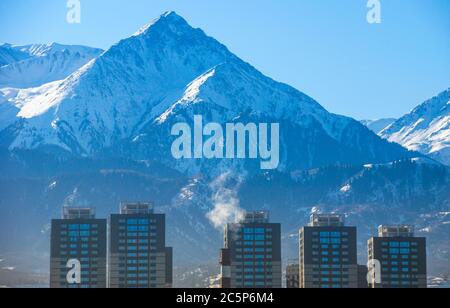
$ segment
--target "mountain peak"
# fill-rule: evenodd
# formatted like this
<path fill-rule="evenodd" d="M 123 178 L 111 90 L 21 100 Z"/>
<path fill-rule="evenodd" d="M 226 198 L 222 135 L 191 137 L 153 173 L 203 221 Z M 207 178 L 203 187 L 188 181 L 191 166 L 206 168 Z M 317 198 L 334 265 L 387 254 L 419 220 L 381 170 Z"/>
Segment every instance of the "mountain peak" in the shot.
<path fill-rule="evenodd" d="M 160 15 L 160 18 L 176 18 L 174 19 L 182 18 L 182 17 L 178 15 L 175 11 L 167 11 Z"/>
<path fill-rule="evenodd" d="M 22 123 L 20 129 L 0 131 L 0 144 L 11 149 L 57 147 L 77 155 L 97 155 L 111 151 L 134 159 L 163 161 L 172 167 L 174 163 L 170 155 L 170 141 L 167 134 L 172 124 L 182 119 L 189 123 L 196 114 L 203 114 L 206 122 L 227 123 L 239 121 L 257 123 L 282 122 L 287 129 L 283 130 L 281 138 L 283 146 L 283 170 L 295 170 L 333 164 L 381 163 L 409 156 L 400 146 L 392 145 L 382 140 L 354 120 L 329 113 L 313 99 L 291 87 L 273 80 L 233 54 L 222 44 L 199 29 L 191 27 L 183 18 L 173 12 L 167 12 L 140 30 L 135 36 L 123 39 L 81 69 L 50 89 L 39 88 L 39 93 L 25 93 L 18 98 L 19 111 L 16 123 Z M 222 164 L 224 168 L 239 162 L 219 161 L 206 161 L 200 166 L 189 161 L 182 161 L 176 168 L 185 172 L 195 172 L 210 165 Z M 167 121 L 156 121 L 165 116 Z"/>
<path fill-rule="evenodd" d="M 154 28 L 160 25 L 162 26 L 163 25 L 168 26 L 173 29 L 177 28 L 190 27 L 185 19 L 173 11 L 167 11 L 149 23 L 145 25 L 136 32 L 133 36 L 138 36 L 144 34 L 146 34 L 149 30 Z"/>
<path fill-rule="evenodd" d="M 423 103 L 401 118 L 381 132 L 380 136 L 392 142 L 398 143 L 411 150 L 417 150 L 445 164 L 450 165 L 450 91 L 446 90 Z"/>

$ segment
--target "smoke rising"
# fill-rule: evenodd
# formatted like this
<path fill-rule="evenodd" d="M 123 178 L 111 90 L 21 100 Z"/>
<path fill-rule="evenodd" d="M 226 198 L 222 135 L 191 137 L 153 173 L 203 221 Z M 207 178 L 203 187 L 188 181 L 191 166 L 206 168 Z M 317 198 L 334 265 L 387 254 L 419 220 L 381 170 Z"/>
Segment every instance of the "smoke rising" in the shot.
<path fill-rule="evenodd" d="M 244 210 L 240 208 L 240 202 L 238 196 L 238 191 L 242 181 L 241 177 L 236 177 L 229 172 L 227 172 L 217 177 L 210 185 L 213 192 L 212 201 L 214 206 L 212 210 L 206 214 L 206 216 L 214 227 L 218 229 L 223 229 L 227 223 L 235 222 L 244 216 L 245 212 Z"/>

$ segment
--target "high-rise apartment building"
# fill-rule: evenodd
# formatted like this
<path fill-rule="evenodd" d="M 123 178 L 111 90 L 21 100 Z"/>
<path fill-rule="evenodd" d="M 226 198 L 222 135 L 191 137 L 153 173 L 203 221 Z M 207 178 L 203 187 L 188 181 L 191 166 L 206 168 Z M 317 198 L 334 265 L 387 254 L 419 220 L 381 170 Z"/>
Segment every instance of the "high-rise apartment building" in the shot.
<path fill-rule="evenodd" d="M 263 211 L 246 213 L 244 218 L 236 223 L 227 224 L 225 231 L 225 247 L 221 252 L 221 284 L 222 288 L 281 288 L 282 284 L 281 243 L 281 225 L 277 223 L 269 223 L 269 213 Z"/>
<path fill-rule="evenodd" d="M 166 247 L 165 234 L 165 214 L 155 214 L 150 204 L 146 203 L 138 203 L 134 204 L 121 204 L 120 214 L 114 214 L 110 216 L 109 233 L 109 275 L 108 280 L 110 288 L 165 288 L 172 287 L 172 248 Z"/>
<path fill-rule="evenodd" d="M 106 219 L 96 219 L 94 209 L 90 208 L 76 208 L 64 207 L 63 212 L 62 219 L 54 219 L 51 223 L 51 243 L 50 288 L 104 288 L 107 286 L 106 281 L 106 260 L 107 252 Z"/>
<path fill-rule="evenodd" d="M 357 242 L 356 227 L 345 226 L 345 218 L 343 215 L 331 214 L 313 214 L 309 225 L 300 229 L 299 240 L 300 288 L 358 288 Z"/>
<path fill-rule="evenodd" d="M 371 279 L 370 286 L 374 288 L 427 288 L 426 238 L 414 236 L 414 227 L 406 225 L 399 225 L 397 226 L 380 226 L 378 230 L 378 237 L 371 238 L 368 242 L 368 256 L 369 260 L 368 264 L 371 275 Z"/>

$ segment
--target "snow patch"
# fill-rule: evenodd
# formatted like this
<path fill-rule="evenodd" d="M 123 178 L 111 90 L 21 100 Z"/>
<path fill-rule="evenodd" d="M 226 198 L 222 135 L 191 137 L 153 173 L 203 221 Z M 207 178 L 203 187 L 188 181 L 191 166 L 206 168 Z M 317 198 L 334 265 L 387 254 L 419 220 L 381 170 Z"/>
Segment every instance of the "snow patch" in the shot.
<path fill-rule="evenodd" d="M 340 192 L 345 193 L 349 192 L 351 189 L 351 185 L 349 184 L 347 184 L 341 188 L 340 191 Z"/>

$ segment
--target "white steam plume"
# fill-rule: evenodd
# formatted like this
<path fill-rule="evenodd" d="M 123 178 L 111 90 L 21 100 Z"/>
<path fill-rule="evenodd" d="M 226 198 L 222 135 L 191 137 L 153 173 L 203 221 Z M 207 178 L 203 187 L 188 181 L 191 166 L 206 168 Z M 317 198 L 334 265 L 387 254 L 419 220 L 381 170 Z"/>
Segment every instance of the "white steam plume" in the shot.
<path fill-rule="evenodd" d="M 238 189 L 242 181 L 242 178 L 235 178 L 229 171 L 217 177 L 210 185 L 213 192 L 212 200 L 215 207 L 205 215 L 216 229 L 223 229 L 227 223 L 235 222 L 244 216 L 245 211 L 239 207 Z"/>

